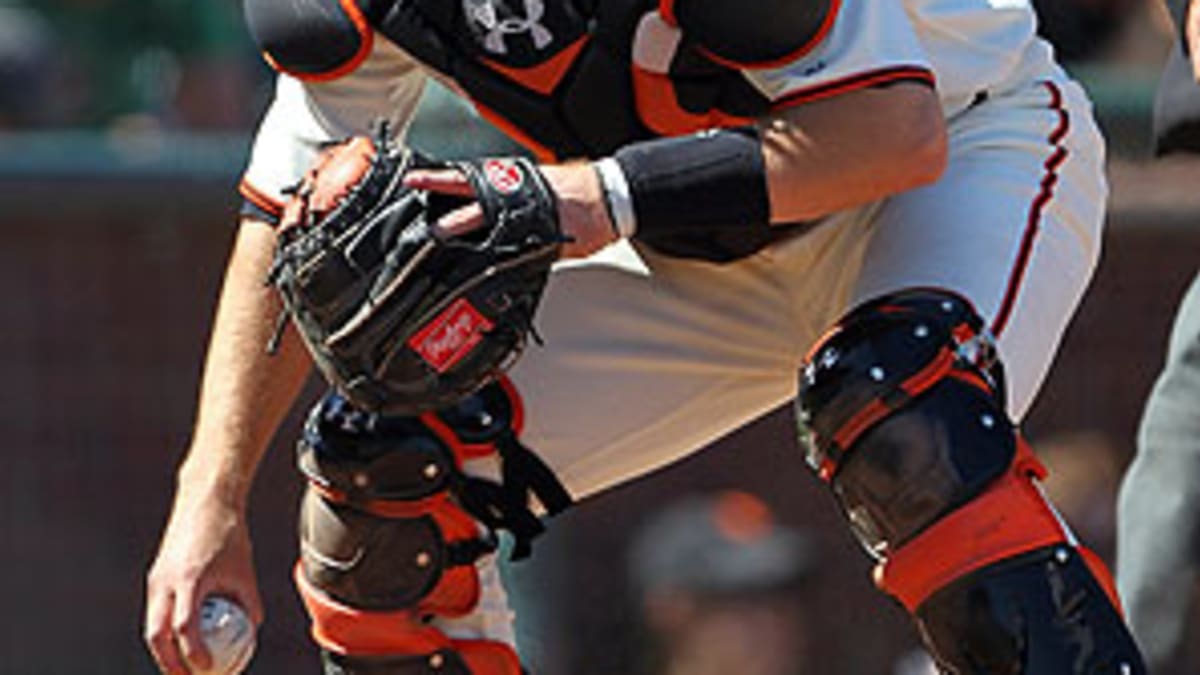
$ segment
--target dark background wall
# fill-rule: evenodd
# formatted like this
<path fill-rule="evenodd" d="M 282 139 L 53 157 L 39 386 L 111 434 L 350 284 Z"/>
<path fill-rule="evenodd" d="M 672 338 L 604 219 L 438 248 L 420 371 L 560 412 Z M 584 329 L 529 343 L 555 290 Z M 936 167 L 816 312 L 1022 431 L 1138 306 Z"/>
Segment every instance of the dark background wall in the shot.
<path fill-rule="evenodd" d="M 5 442 L 0 484 L 1 593 L 6 610 L 0 635 L 0 673 L 152 673 L 140 639 L 143 579 L 168 509 L 175 466 L 187 442 L 201 357 L 232 227 L 231 178 L 220 172 L 175 172 L 159 164 L 151 177 L 131 170 L 117 181 L 57 174 L 32 180 L 0 175 L 0 202 L 8 205 L 0 226 L 0 355 L 0 424 Z M 818 540 L 823 562 L 818 584 L 800 599 L 816 618 L 812 672 L 877 675 L 914 640 L 901 614 L 868 587 L 868 564 L 845 533 L 827 497 L 803 469 L 787 412 L 779 412 L 669 470 L 603 495 L 557 522 L 539 548 L 538 561 L 513 570 L 531 621 L 527 648 L 549 673 L 602 674 L 629 672 L 634 625 L 620 562 L 629 533 L 648 511 L 685 491 L 736 486 L 759 492 L 786 522 L 804 526 Z M 1184 188 L 1163 194 L 1163 180 L 1141 168 L 1121 173 L 1103 263 L 1026 430 L 1034 439 L 1077 430 L 1097 431 L 1127 457 L 1142 402 L 1159 365 L 1172 309 L 1200 259 L 1200 214 L 1185 186 L 1199 168 L 1187 165 L 1172 174 Z M 293 511 L 300 484 L 290 465 L 292 421 L 273 447 L 252 499 L 258 569 L 269 614 L 253 673 L 316 672 L 300 609 L 288 579 L 294 552 Z"/>

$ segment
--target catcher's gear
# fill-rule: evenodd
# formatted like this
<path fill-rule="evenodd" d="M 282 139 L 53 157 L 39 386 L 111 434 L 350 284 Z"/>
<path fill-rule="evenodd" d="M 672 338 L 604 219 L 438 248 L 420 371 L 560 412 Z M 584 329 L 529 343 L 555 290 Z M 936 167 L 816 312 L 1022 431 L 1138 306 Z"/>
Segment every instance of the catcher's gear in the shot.
<path fill-rule="evenodd" d="M 1108 572 L 1091 552 L 1078 546 L 1036 484 L 1046 473 L 1015 429 L 1005 410 L 1002 367 L 980 318 L 965 300 L 941 291 L 908 291 L 881 298 L 853 311 L 813 349 L 801 380 L 800 413 L 811 465 L 831 486 L 857 537 L 879 561 L 875 581 L 916 616 L 930 652 L 947 672 L 1037 675 L 1144 674 L 1141 657 L 1123 623 Z"/>
<path fill-rule="evenodd" d="M 489 382 L 519 355 L 532 329 L 532 320 L 563 239 L 557 220 L 556 199 L 537 167 L 525 159 L 491 159 L 439 164 L 389 144 L 385 127 L 376 138 L 355 137 L 328 148 L 294 190 L 284 208 L 275 260 L 270 277 L 320 370 L 334 387 L 363 409 L 409 415 L 448 406 Z M 439 217 L 470 200 L 405 187 L 402 176 L 414 168 L 455 168 L 465 174 L 484 213 L 484 227 L 450 238 L 434 227 Z"/>
<path fill-rule="evenodd" d="M 495 551 L 498 529 L 508 530 L 517 540 L 514 557 L 527 553 L 528 540 L 543 529 L 527 504 L 531 492 L 551 515 L 569 506 L 572 500 L 541 460 L 515 440 L 522 420 L 519 399 L 507 381 L 499 381 L 470 396 L 451 409 L 416 417 L 382 416 L 359 411 L 333 393 L 314 406 L 298 448 L 300 468 L 309 481 L 300 516 L 301 557 L 295 572 L 296 582 L 312 620 L 312 635 L 323 651 L 327 675 L 454 673 L 460 675 L 518 675 L 521 671 L 515 651 L 498 635 L 448 635 L 436 621 L 437 617 L 461 617 L 477 610 L 482 595 L 478 563 Z M 498 457 L 504 479 L 498 483 L 465 474 L 464 462 Z"/>

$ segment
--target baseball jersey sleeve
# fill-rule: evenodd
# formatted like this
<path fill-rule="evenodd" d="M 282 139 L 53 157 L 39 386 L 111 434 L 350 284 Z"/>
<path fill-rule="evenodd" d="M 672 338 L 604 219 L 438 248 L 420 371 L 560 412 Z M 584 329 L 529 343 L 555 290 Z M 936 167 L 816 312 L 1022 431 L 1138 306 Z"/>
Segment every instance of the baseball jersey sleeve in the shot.
<path fill-rule="evenodd" d="M 415 61 L 386 39 L 375 39 L 370 55 L 353 71 L 335 79 L 322 81 L 303 81 L 281 72 L 278 76 L 273 100 L 258 128 L 253 144 L 248 165 L 238 189 L 245 200 L 243 213 L 274 221 L 282 210 L 285 189 L 297 183 L 324 144 L 350 135 L 370 133 L 377 121 L 387 120 L 394 135 L 402 138 L 415 112 L 426 78 Z"/>
<path fill-rule="evenodd" d="M 836 14 L 821 33 L 785 63 L 743 70 L 747 79 L 779 108 L 815 101 L 849 91 L 901 81 L 916 81 L 934 84 L 933 71 L 903 3 L 877 0 L 842 0 L 834 3 Z"/>

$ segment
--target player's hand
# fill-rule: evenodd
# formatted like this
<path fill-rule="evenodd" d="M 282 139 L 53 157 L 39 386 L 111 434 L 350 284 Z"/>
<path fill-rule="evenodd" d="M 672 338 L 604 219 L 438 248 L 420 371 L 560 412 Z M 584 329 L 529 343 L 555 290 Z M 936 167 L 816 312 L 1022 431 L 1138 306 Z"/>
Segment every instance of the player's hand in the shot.
<path fill-rule="evenodd" d="M 595 171 L 589 164 L 580 162 L 556 165 L 543 165 L 539 167 L 555 193 L 561 230 L 571 241 L 563 245 L 561 258 L 578 258 L 587 256 L 615 241 L 617 237 L 605 204 L 603 191 Z M 452 170 L 415 170 L 406 175 L 405 182 L 409 187 L 469 198 L 473 193 L 468 181 L 460 172 Z M 471 204 L 446 214 L 437 224 L 445 234 L 452 236 L 468 232 L 483 225 L 483 214 L 478 204 Z"/>
<path fill-rule="evenodd" d="M 181 486 L 157 556 L 148 575 L 144 638 L 161 672 L 171 675 L 186 675 L 191 672 L 189 664 L 199 669 L 209 668 L 212 659 L 204 648 L 199 634 L 199 607 L 206 595 L 216 593 L 231 597 L 244 607 L 256 625 L 262 623 L 263 611 L 257 588 L 248 529 L 242 508 L 210 494 L 191 494 Z"/>

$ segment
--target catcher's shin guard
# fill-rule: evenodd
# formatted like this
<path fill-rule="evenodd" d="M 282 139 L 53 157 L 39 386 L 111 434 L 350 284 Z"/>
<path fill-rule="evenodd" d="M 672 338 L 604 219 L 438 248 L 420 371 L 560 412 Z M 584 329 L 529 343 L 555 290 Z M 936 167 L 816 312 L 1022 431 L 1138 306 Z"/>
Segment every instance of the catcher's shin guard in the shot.
<path fill-rule="evenodd" d="M 508 641 L 479 630 L 459 631 L 481 602 L 480 562 L 492 563 L 498 529 L 508 529 L 515 539 L 514 558 L 528 554 L 530 539 L 542 531 L 541 521 L 528 508 L 529 493 L 535 495 L 549 514 L 569 506 L 571 499 L 542 461 L 515 440 L 522 420 L 519 402 L 509 383 L 498 381 L 451 409 L 415 418 L 369 414 L 351 407 L 342 397 L 330 394 L 312 410 L 299 446 L 299 466 L 310 482 L 301 507 L 301 554 L 294 578 L 312 620 L 312 636 L 322 649 L 326 675 L 520 675 L 522 666 Z M 465 474 L 464 463 L 498 458 L 504 479 L 500 484 Z"/>
<path fill-rule="evenodd" d="M 1002 369 L 982 321 L 965 300 L 942 291 L 913 290 L 886 296 L 854 310 L 814 347 L 801 378 L 798 406 L 810 465 L 829 483 L 855 534 L 878 562 L 875 582 L 915 616 L 924 640 L 945 673 L 977 675 L 1129 675 L 1146 671 L 1123 621 L 1107 569 L 1094 555 L 1077 545 L 1035 482 L 1046 474 L 1006 415 Z"/>

